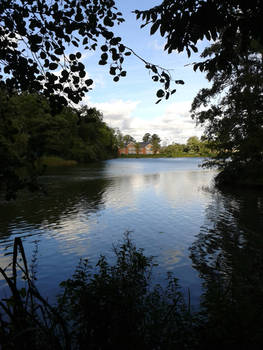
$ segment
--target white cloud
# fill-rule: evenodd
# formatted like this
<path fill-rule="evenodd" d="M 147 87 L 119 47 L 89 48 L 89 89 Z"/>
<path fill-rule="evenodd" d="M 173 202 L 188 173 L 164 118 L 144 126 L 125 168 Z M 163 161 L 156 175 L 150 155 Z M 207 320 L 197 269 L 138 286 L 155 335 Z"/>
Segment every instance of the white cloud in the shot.
<path fill-rule="evenodd" d="M 163 142 L 168 143 L 176 142 L 181 143 L 185 143 L 188 138 L 195 135 L 199 137 L 202 135 L 202 130 L 200 127 L 196 127 L 195 122 L 191 119 L 189 111 L 192 103 L 189 101 L 177 102 L 169 104 L 163 112 L 162 114 L 150 120 L 146 120 L 138 117 L 136 117 L 136 108 L 141 101 L 130 101 L 132 100 L 125 101 L 121 99 L 107 102 L 95 103 L 88 99 L 87 99 L 86 103 L 90 106 L 93 106 L 100 110 L 103 114 L 105 122 L 111 127 L 120 129 L 123 134 L 129 134 L 139 141 L 140 141 L 145 133 L 148 132 L 152 134 L 156 133 L 159 135 Z"/>
<path fill-rule="evenodd" d="M 130 130 L 133 119 L 131 116 L 132 112 L 136 109 L 136 107 L 141 101 L 126 101 L 119 99 L 120 100 L 115 100 L 107 102 L 96 103 L 88 102 L 87 105 L 95 107 L 103 113 L 103 118 L 106 123 L 111 127 L 115 128 L 119 128 L 122 132 L 126 133 Z"/>

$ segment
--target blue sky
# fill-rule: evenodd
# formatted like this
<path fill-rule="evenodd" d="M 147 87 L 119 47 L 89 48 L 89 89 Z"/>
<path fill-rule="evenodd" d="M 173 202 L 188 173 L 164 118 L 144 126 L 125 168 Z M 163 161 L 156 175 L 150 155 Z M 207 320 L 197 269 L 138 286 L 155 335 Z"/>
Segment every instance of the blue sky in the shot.
<path fill-rule="evenodd" d="M 133 56 L 127 57 L 124 63 L 124 68 L 127 72 L 127 76 L 115 84 L 108 72 L 108 66 L 98 66 L 100 52 L 85 52 L 83 62 L 89 75 L 94 81 L 94 88 L 86 97 L 83 102 L 89 106 L 94 106 L 103 112 L 104 120 L 112 127 L 120 129 L 122 133 L 131 135 L 139 141 L 146 132 L 157 133 L 164 143 L 178 142 L 182 143 L 186 141 L 188 137 L 195 135 L 200 136 L 203 130 L 195 127 L 195 122 L 190 118 L 189 111 L 193 98 L 200 89 L 209 85 L 204 75 L 199 72 L 193 72 L 192 67 L 185 65 L 199 60 L 199 55 L 195 55 L 188 59 L 185 53 L 173 53 L 169 55 L 163 50 L 164 40 L 158 33 L 151 37 L 149 33 L 150 27 L 140 28 L 141 21 L 136 21 L 135 15 L 131 12 L 135 9 L 146 9 L 158 5 L 161 0 L 125 0 L 117 0 L 116 5 L 123 14 L 125 22 L 113 29 L 122 39 L 124 44 L 132 48 L 135 52 L 146 60 L 166 68 L 172 69 L 172 74 L 175 79 L 183 79 L 186 84 L 174 86 L 177 91 L 171 98 L 156 105 L 156 92 L 160 87 L 158 83 L 154 83 L 143 63 L 137 58 Z M 207 46 L 207 42 L 199 42 L 200 53 Z"/>

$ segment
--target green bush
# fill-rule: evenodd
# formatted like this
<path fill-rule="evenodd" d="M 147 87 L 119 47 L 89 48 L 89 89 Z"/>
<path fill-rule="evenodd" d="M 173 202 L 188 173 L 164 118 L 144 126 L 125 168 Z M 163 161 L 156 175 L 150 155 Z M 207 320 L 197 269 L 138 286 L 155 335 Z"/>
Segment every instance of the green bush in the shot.
<path fill-rule="evenodd" d="M 90 347 L 92 349 L 153 349 L 173 349 L 177 344 L 182 348 L 187 348 L 187 343 L 191 339 L 189 330 L 192 319 L 179 288 L 177 280 L 169 274 L 167 287 L 163 288 L 159 285 L 151 286 L 152 270 L 154 266 L 153 258 L 144 256 L 142 249 L 137 249 L 130 239 L 128 232 L 122 244 L 114 248 L 116 259 L 115 265 L 110 265 L 105 257 L 101 256 L 97 264 L 97 271 L 93 274 L 86 260 L 81 261 L 72 278 L 62 283 L 64 293 L 59 297 L 58 310 L 72 326 L 72 336 L 73 342 L 77 348 L 82 349 Z"/>

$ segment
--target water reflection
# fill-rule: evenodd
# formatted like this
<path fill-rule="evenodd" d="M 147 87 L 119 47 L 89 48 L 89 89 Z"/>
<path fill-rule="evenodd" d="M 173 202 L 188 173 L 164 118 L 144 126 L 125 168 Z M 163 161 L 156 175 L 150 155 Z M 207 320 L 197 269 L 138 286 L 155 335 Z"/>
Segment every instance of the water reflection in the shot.
<path fill-rule="evenodd" d="M 263 319 L 263 305 L 262 301 L 263 293 L 263 210 L 262 202 L 263 194 L 255 191 L 242 190 L 242 193 L 226 193 L 214 191 L 212 194 L 213 200 L 206 210 L 205 223 L 190 250 L 194 268 L 198 271 L 203 281 L 202 305 L 211 325 L 215 328 L 214 333 L 209 335 L 212 345 L 217 344 L 220 349 L 223 345 L 228 346 L 232 343 L 241 344 L 241 348 L 255 348 L 255 346 L 263 345 L 262 335 Z"/>
<path fill-rule="evenodd" d="M 199 294 L 199 279 L 196 272 L 191 267 L 191 261 L 188 256 L 188 248 L 203 222 L 204 211 L 211 199 L 211 194 L 203 191 L 202 187 L 208 185 L 213 177 L 213 172 L 208 172 L 198 168 L 199 159 L 158 159 L 150 160 L 146 159 L 124 160 L 120 159 L 103 162 L 86 167 L 79 167 L 53 170 L 42 179 L 49 189 L 49 196 L 27 195 L 13 203 L 6 203 L 2 205 L 0 228 L 0 261 L 6 262 L 5 254 L 11 251 L 14 235 L 22 236 L 24 245 L 29 258 L 30 258 L 36 236 L 39 240 L 39 258 L 38 279 L 39 287 L 47 294 L 55 293 L 54 286 L 71 275 L 81 256 L 88 257 L 93 265 L 97 260 L 100 253 L 112 257 L 112 243 L 120 241 L 126 229 L 133 231 L 132 237 L 138 247 L 144 248 L 146 254 L 156 256 L 159 264 L 159 283 L 167 271 L 173 271 L 185 288 L 190 286 L 197 291 L 196 298 Z"/>
<path fill-rule="evenodd" d="M 21 234 L 31 232 L 35 229 L 41 230 L 44 227 L 52 227 L 52 229 L 62 229 L 67 226 L 72 225 L 73 222 L 81 222 L 81 216 L 97 211 L 103 204 L 102 198 L 106 188 L 110 184 L 110 180 L 101 178 L 98 175 L 101 170 L 102 165 L 90 169 L 94 172 L 79 168 L 72 169 L 61 173 L 61 169 L 57 169 L 46 176 L 42 180 L 48 190 L 48 195 L 42 194 L 37 195 L 25 193 L 19 197 L 17 201 L 11 202 L 1 202 L 1 224 L 0 239 L 6 238 L 11 234 Z"/>

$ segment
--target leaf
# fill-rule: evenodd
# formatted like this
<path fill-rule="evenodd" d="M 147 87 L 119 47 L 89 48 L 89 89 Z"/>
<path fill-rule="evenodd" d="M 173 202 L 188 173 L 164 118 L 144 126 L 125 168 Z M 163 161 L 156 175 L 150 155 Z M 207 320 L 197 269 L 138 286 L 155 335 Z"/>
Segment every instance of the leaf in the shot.
<path fill-rule="evenodd" d="M 49 69 L 53 70 L 57 69 L 58 65 L 57 63 L 50 63 L 49 68 Z"/>
<path fill-rule="evenodd" d="M 161 75 L 168 81 L 170 81 L 170 76 L 166 73 L 163 71 Z"/>
<path fill-rule="evenodd" d="M 170 86 L 170 81 L 168 80 L 165 84 L 165 90 L 168 90 Z"/>
<path fill-rule="evenodd" d="M 42 51 L 41 51 L 40 55 L 41 59 L 45 59 L 46 57 L 46 53 Z"/>
<path fill-rule="evenodd" d="M 103 22 L 105 26 L 113 27 L 114 24 L 108 16 L 106 17 L 105 17 Z"/>
<path fill-rule="evenodd" d="M 178 84 L 179 84 L 183 85 L 184 83 L 184 81 L 182 80 L 176 80 L 175 83 Z"/>
<path fill-rule="evenodd" d="M 103 45 L 102 47 L 101 45 L 101 50 L 104 52 L 108 51 L 108 46 L 107 45 Z"/>
<path fill-rule="evenodd" d="M 101 58 L 104 62 L 105 61 L 108 59 L 108 54 L 107 53 L 103 53 L 101 56 Z"/>
<path fill-rule="evenodd" d="M 197 47 L 194 45 L 190 45 L 190 46 L 193 51 L 193 52 L 197 53 L 198 51 Z"/>
<path fill-rule="evenodd" d="M 112 67 L 110 69 L 110 73 L 111 75 L 115 75 L 116 73 L 116 68 Z"/>
<path fill-rule="evenodd" d="M 84 71 L 80 71 L 79 73 L 79 77 L 82 78 L 84 78 L 86 74 L 86 72 Z"/>
<path fill-rule="evenodd" d="M 125 46 L 122 44 L 119 45 L 119 50 L 120 52 L 124 52 L 125 50 Z"/>
<path fill-rule="evenodd" d="M 158 98 L 162 98 L 165 94 L 165 92 L 161 89 L 159 89 L 156 94 Z"/>
<path fill-rule="evenodd" d="M 160 20 L 157 21 L 153 24 L 151 28 L 150 33 L 152 35 L 157 31 L 160 25 Z"/>
<path fill-rule="evenodd" d="M 115 37 L 117 38 L 112 38 L 110 41 L 110 45 L 117 45 L 121 40 L 121 38 L 119 37 Z"/>
<path fill-rule="evenodd" d="M 89 86 L 93 84 L 93 80 L 91 79 L 89 79 L 85 81 L 85 83 L 88 87 Z"/>
<path fill-rule="evenodd" d="M 157 69 L 155 65 L 153 65 L 152 64 L 151 69 L 154 73 L 158 73 Z"/>

